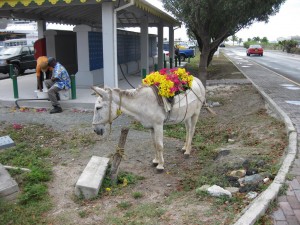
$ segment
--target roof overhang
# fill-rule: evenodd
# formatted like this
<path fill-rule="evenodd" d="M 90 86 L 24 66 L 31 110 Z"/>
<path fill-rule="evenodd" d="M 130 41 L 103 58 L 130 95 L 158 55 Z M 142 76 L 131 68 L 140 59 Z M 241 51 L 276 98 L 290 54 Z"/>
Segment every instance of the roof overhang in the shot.
<path fill-rule="evenodd" d="M 53 23 L 76 25 L 83 24 L 98 28 L 102 26 L 102 2 L 113 2 L 115 6 L 115 9 L 124 6 L 130 2 L 133 3 L 131 6 L 123 8 L 117 12 L 117 23 L 118 27 L 139 27 L 142 19 L 146 14 L 148 18 L 149 27 L 155 27 L 159 25 L 168 26 L 180 26 L 180 22 L 173 18 L 172 16 L 151 4 L 145 0 L 76 0 L 0 0 L 0 18 L 9 18 L 35 21 L 42 20 Z"/>

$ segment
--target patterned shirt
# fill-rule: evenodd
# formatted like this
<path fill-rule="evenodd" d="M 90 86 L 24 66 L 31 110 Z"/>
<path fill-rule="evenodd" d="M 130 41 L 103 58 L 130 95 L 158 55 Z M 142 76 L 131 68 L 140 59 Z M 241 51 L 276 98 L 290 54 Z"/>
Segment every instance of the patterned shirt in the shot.
<path fill-rule="evenodd" d="M 61 64 L 57 62 L 55 66 L 53 71 L 53 75 L 52 76 L 59 79 L 59 80 L 56 81 L 54 85 L 59 88 L 62 89 L 70 89 L 71 87 L 71 83 L 69 75 L 67 71 Z"/>

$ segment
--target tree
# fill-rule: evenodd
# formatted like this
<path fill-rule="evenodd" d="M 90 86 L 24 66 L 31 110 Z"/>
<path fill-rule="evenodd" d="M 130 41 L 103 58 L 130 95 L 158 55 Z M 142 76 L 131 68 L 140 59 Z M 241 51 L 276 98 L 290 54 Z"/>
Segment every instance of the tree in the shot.
<path fill-rule="evenodd" d="M 193 39 L 197 40 L 200 52 L 201 52 L 199 66 L 199 74 L 197 75 L 202 81 L 204 85 L 206 85 L 207 73 L 207 68 L 211 61 L 214 54 L 217 50 L 220 43 L 221 43 L 228 37 L 233 35 L 243 28 L 249 27 L 253 22 L 260 21 L 268 22 L 269 16 L 276 14 L 279 11 L 280 7 L 286 0 L 274 0 L 270 1 L 250 0 L 169 0 L 163 0 L 165 9 L 172 13 L 177 19 L 184 23 L 187 28 L 189 35 L 193 37 Z"/>
<path fill-rule="evenodd" d="M 231 37 L 232 43 L 233 41 L 233 46 L 235 41 L 236 43 L 238 41 L 238 37 L 236 35 L 232 35 Z"/>
<path fill-rule="evenodd" d="M 240 45 L 243 41 L 243 39 L 241 38 L 238 39 L 238 44 Z"/>
<path fill-rule="evenodd" d="M 262 43 L 269 43 L 269 41 L 267 37 L 263 37 L 261 40 Z"/>
<path fill-rule="evenodd" d="M 280 41 L 277 43 L 281 46 L 282 46 L 284 52 L 286 49 L 287 53 L 290 53 L 292 48 L 295 48 L 298 44 L 298 42 L 294 40 L 282 40 L 284 41 Z"/>
<path fill-rule="evenodd" d="M 259 36 L 255 37 L 253 37 L 252 40 L 259 43 L 261 40 Z"/>

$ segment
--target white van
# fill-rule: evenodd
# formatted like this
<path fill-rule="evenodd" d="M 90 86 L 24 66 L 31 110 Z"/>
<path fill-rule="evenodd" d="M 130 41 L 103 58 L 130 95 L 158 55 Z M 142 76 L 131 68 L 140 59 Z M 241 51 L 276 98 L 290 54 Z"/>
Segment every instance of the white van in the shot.
<path fill-rule="evenodd" d="M 28 45 L 27 43 L 27 39 L 12 39 L 4 41 L 3 40 L 3 45 L 4 47 L 19 46 Z"/>

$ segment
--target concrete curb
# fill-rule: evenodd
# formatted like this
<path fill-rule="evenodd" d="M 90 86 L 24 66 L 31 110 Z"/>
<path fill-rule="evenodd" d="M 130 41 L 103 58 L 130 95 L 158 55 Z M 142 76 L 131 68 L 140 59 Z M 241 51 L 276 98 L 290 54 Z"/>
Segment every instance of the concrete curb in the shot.
<path fill-rule="evenodd" d="M 280 189 L 285 182 L 285 178 L 296 156 L 297 150 L 297 133 L 295 128 L 291 120 L 283 110 L 258 86 L 241 70 L 238 67 L 231 59 L 224 54 L 227 59 L 230 60 L 245 77 L 252 82 L 253 85 L 258 91 L 266 101 L 275 113 L 282 119 L 285 124 L 289 143 L 286 155 L 278 172 L 277 175 L 271 185 L 246 207 L 238 216 L 235 220 L 234 225 L 252 225 L 265 213 L 269 206 L 272 201 L 276 198 L 278 194 Z"/>

